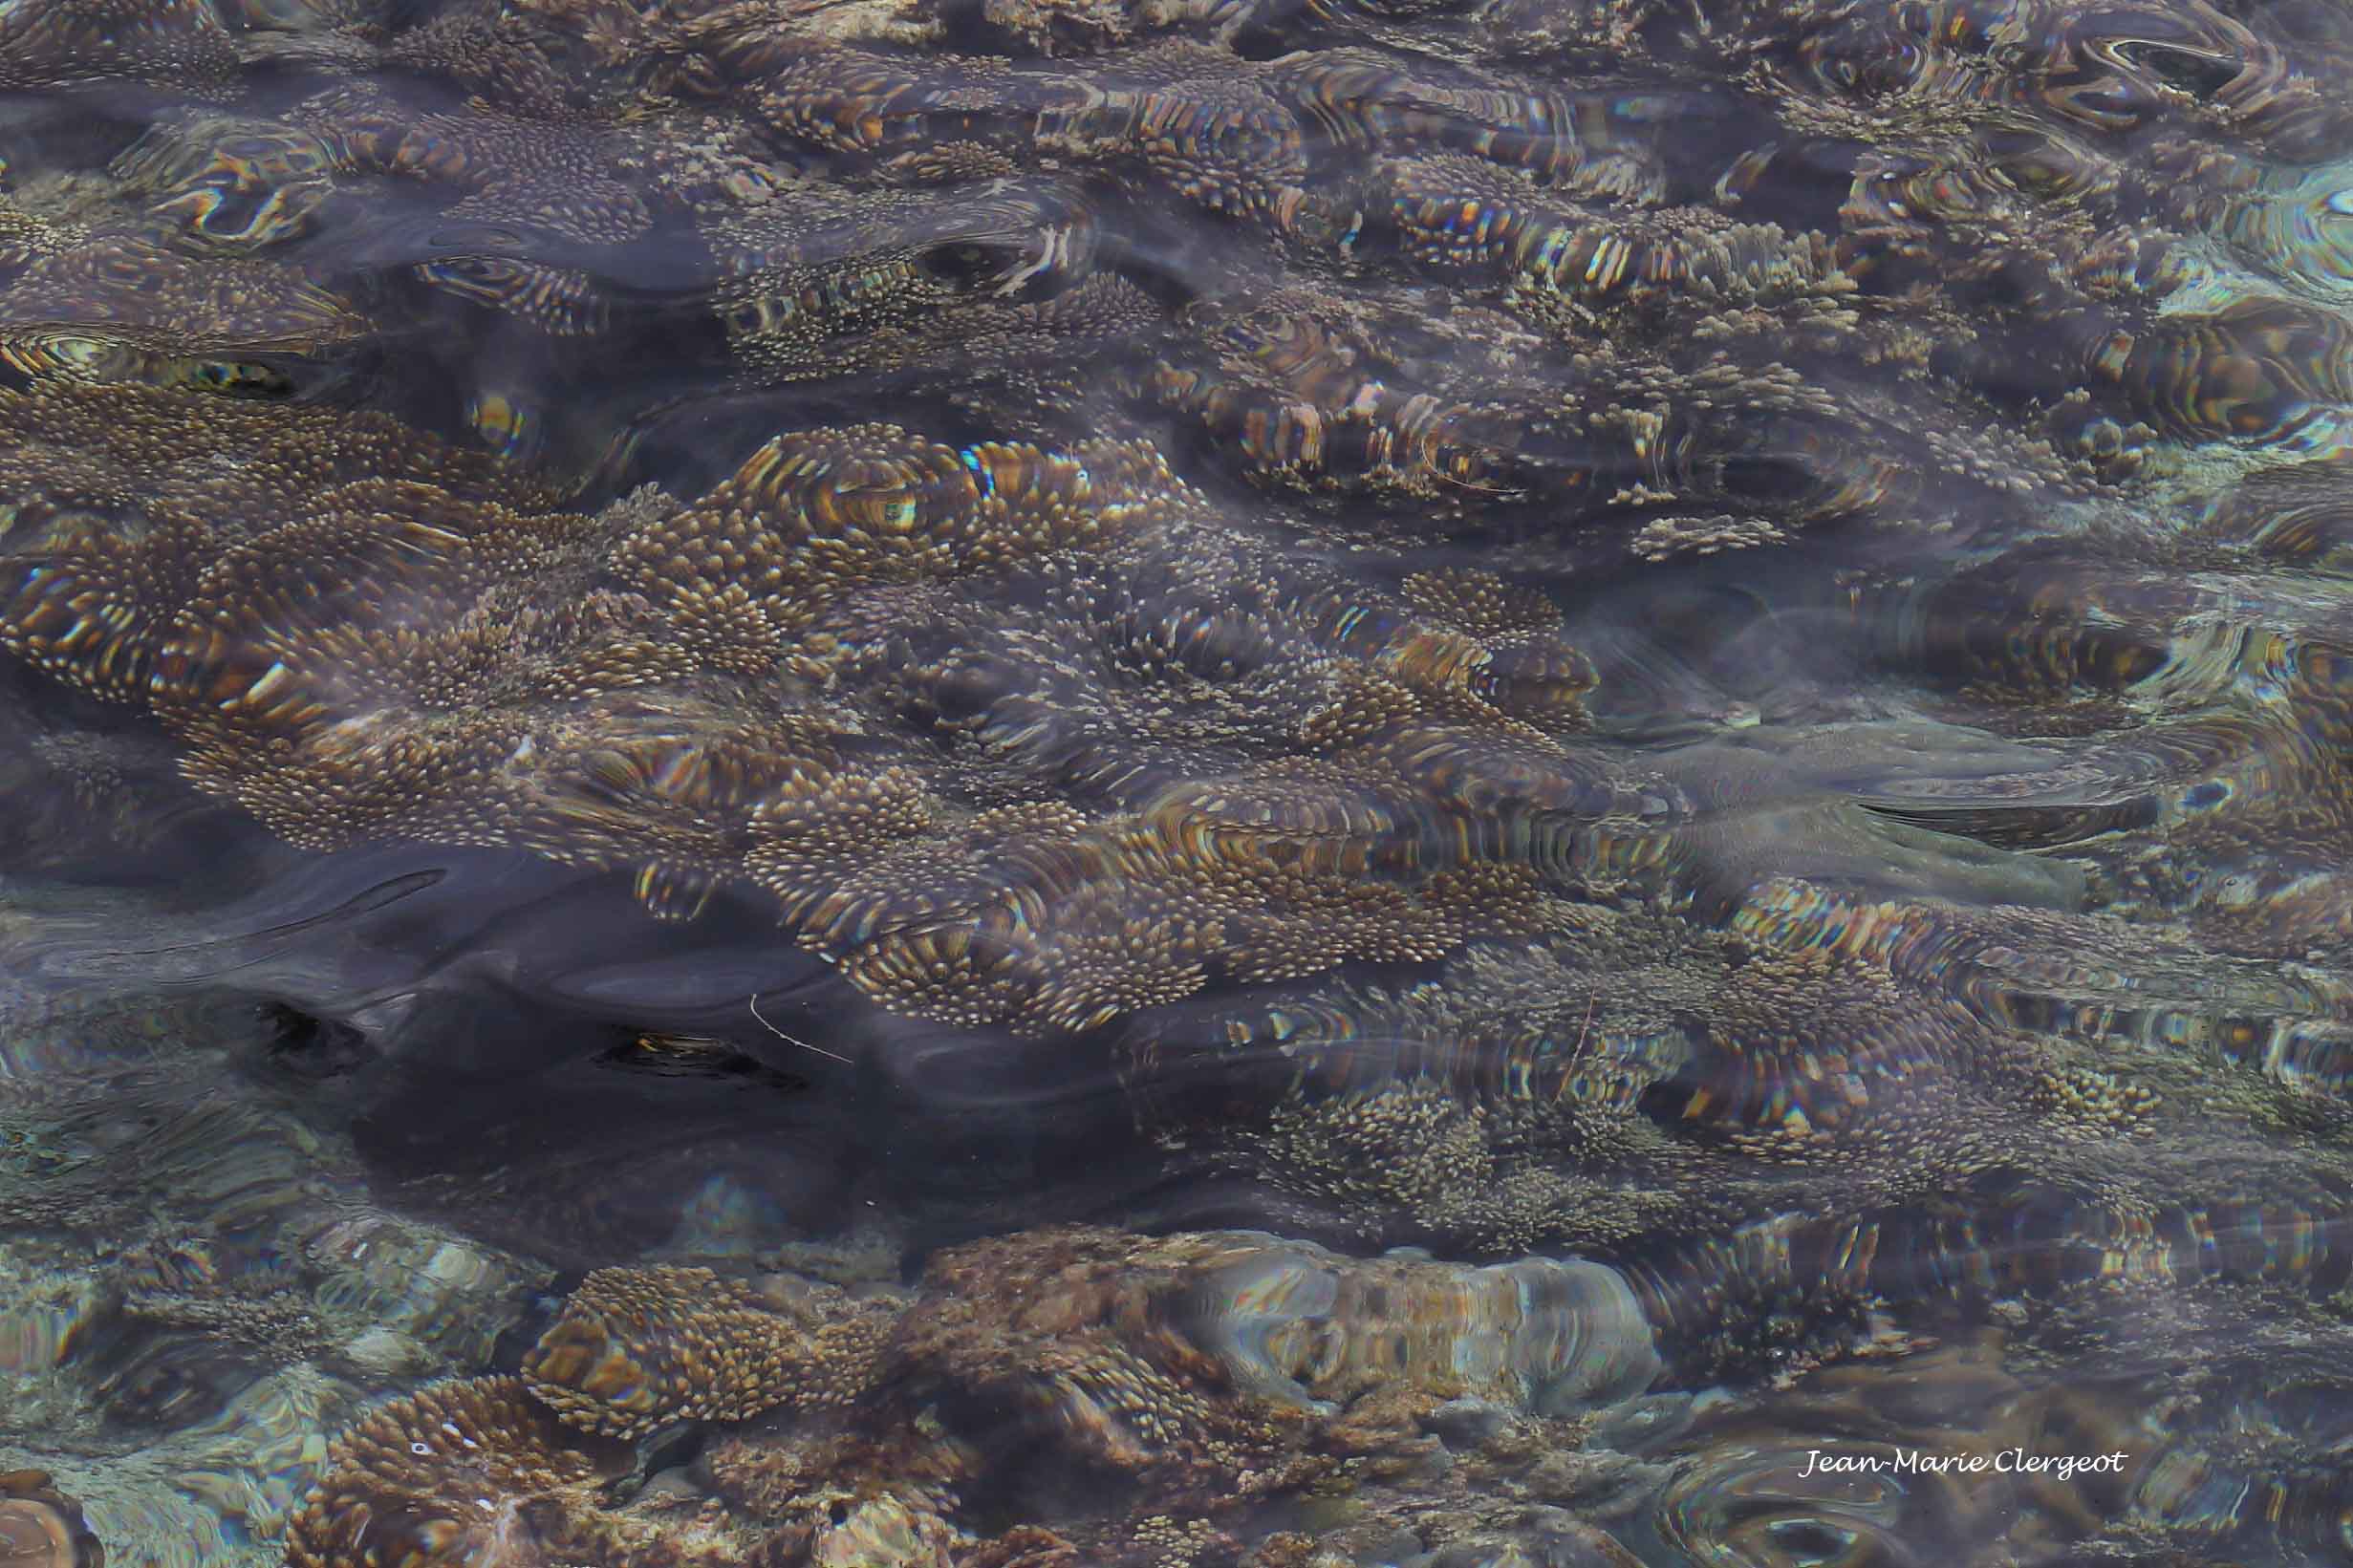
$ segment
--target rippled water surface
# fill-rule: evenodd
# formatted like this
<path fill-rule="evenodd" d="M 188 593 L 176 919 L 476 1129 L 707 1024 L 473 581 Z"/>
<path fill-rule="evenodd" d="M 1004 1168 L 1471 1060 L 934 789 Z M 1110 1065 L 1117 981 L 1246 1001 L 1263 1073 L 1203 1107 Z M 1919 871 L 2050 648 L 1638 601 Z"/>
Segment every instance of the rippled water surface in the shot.
<path fill-rule="evenodd" d="M 47 1568 L 284 1562 L 306 1568 L 1608 1568 L 1612 1565 L 2286 1564 L 2353 1559 L 2353 3 L 2272 0 L 0 0 L 0 1561 Z"/>

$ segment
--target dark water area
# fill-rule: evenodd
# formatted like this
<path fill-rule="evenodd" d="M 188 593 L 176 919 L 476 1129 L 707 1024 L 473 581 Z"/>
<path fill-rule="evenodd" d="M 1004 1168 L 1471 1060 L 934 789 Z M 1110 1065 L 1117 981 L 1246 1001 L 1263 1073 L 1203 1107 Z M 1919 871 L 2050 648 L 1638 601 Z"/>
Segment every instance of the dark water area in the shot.
<path fill-rule="evenodd" d="M 1537 1568 L 2353 1563 L 2353 7 L 2344 0 L 0 0 L 0 1560 L 15 1568 L 280 1563 L 308 1568 Z"/>

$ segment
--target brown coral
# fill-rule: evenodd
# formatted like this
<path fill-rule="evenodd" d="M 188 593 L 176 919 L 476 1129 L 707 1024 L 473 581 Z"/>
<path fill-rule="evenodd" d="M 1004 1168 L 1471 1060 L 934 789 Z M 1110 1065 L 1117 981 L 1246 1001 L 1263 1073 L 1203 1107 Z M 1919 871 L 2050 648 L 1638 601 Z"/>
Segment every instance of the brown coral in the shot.
<path fill-rule="evenodd" d="M 111 4 L 104 0 L 33 0 L 11 7 L 0 20 L 0 87 L 10 88 L 102 80 L 115 77 L 176 82 L 200 88 L 224 86 L 236 70 L 236 53 L 227 30 L 211 0 L 175 0 L 163 5 Z"/>
<path fill-rule="evenodd" d="M 788 1311 L 763 1300 L 748 1286 L 702 1269 L 666 1267 L 639 1270 L 605 1269 L 590 1274 L 525 1361 L 524 1379 L 531 1393 L 572 1428 L 617 1436 L 637 1436 L 678 1420 L 735 1421 L 776 1407 L 844 1407 L 857 1400 L 869 1385 L 888 1328 L 887 1312 L 849 1301 L 834 1292 L 801 1297 Z"/>
<path fill-rule="evenodd" d="M 549 1410 L 531 1401 L 517 1378 L 488 1377 L 438 1384 L 383 1407 L 342 1434 L 330 1448 L 324 1473 L 288 1530 L 288 1561 L 298 1568 L 409 1568 L 480 1561 L 528 1540 L 561 1541 L 571 1531 L 566 1514 L 597 1480 L 626 1468 L 622 1450 L 566 1430 Z"/>
<path fill-rule="evenodd" d="M 718 884 L 746 877 L 777 893 L 806 940 L 875 996 L 910 1013 L 1036 1029 L 1081 1029 L 1198 990 L 1215 968 L 1244 980 L 1313 974 L 1352 956 L 1403 960 L 1438 956 L 1477 934 L 1546 930 L 1560 915 L 1539 873 L 1446 827 L 1481 787 L 1563 804 L 1579 795 L 1536 724 L 1572 720 L 1593 675 L 1578 653 L 1540 633 L 1486 643 L 1311 582 L 1291 583 L 1241 533 L 1197 589 L 1180 576 L 1159 627 L 1167 684 L 1194 686 L 1198 655 L 1175 639 L 1232 636 L 1236 611 L 1207 597 L 1220 576 L 1262 608 L 1252 613 L 1414 695 L 1395 727 L 1360 726 L 1356 760 L 1256 763 L 1218 780 L 1136 790 L 1127 810 L 1037 818 L 1010 840 L 963 827 L 942 805 L 959 779 L 851 708 L 751 697 L 784 673 L 889 686 L 905 625 L 860 628 L 867 606 L 914 591 L 987 600 L 1025 571 L 1084 572 L 1130 597 L 1161 581 L 1166 540 L 1220 536 L 1216 514 L 1146 447 L 1104 441 L 1059 453 L 994 442 L 955 450 L 880 425 L 778 438 L 694 506 L 651 515 L 626 505 L 598 520 L 539 509 L 524 483 L 451 460 L 435 485 L 397 476 L 432 461 L 429 447 L 386 464 L 391 474 L 317 488 L 307 505 L 277 487 L 281 433 L 258 443 L 248 481 L 270 526 L 209 523 L 159 470 L 161 496 L 131 501 L 107 464 L 32 449 L 20 460 L 48 526 L 15 531 L 14 552 L 40 561 L 4 624 L 13 647 L 108 696 L 140 693 L 187 747 L 186 772 L 299 843 L 323 848 L 385 836 L 524 845 L 565 858 L 638 866 L 641 895 L 658 913 L 690 916 Z M 330 454 L 372 452 L 375 426 L 313 429 Z M 134 420 L 110 434 L 125 478 L 145 471 Z M 1208 672 L 1220 681 L 1250 678 L 1257 656 L 1239 647 Z M 939 709 L 969 703 L 951 664 L 931 677 Z M 1144 725 L 1142 760 L 1166 743 L 1142 709 L 1112 721 Z M 27 411 L 76 413 L 76 399 L 53 393 Z M 533 601 L 555 581 L 577 584 L 559 606 Z M 238 427 L 215 420 L 201 439 L 219 443 Z"/>

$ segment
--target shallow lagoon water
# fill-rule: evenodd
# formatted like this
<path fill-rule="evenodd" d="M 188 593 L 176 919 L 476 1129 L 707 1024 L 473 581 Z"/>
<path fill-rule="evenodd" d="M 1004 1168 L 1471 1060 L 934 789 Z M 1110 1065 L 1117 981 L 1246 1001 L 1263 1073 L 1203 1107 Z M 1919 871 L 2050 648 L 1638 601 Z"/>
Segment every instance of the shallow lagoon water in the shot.
<path fill-rule="evenodd" d="M 0 0 L 0 1546 L 31 1563 L 930 1565 L 2284 1564 L 2353 1559 L 2352 778 L 2353 15 L 2342 2 L 1663 5 L 1641 0 L 1175 4 Z"/>

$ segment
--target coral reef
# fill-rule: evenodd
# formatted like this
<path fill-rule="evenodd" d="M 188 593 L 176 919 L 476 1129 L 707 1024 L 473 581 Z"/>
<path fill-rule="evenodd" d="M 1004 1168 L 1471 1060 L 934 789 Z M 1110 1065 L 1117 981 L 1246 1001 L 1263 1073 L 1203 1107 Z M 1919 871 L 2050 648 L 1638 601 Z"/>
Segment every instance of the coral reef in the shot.
<path fill-rule="evenodd" d="M 287 1561 L 297 1568 L 471 1562 L 503 1554 L 508 1540 L 567 1538 L 575 1528 L 567 1512 L 585 1505 L 590 1484 L 619 1467 L 618 1450 L 592 1450 L 558 1427 L 551 1413 L 529 1400 L 513 1378 L 480 1378 L 435 1385 L 379 1409 L 339 1436 L 329 1451 L 323 1478 L 289 1530 Z"/>
<path fill-rule="evenodd" d="M 749 1288 L 702 1269 L 596 1270 L 569 1297 L 563 1315 L 543 1335 L 523 1366 L 530 1393 L 574 1428 L 624 1437 L 637 1436 L 673 1421 L 740 1420 L 776 1407 L 842 1407 L 853 1405 L 870 1387 L 887 1326 L 887 1315 L 850 1303 L 836 1291 L 802 1292 L 788 1310 L 763 1302 Z"/>
<path fill-rule="evenodd" d="M 2239 1428 L 2234 1439 L 2181 1418 L 2200 1403 L 2186 1387 L 2150 1406 L 2123 1365 L 2081 1384 L 2053 1376 L 2087 1320 L 2062 1306 L 2021 1332 L 1984 1327 L 1942 1346 L 1881 1329 L 1847 1351 L 1802 1356 L 1771 1385 L 1695 1413 L 1688 1395 L 1642 1393 L 1662 1369 L 1633 1280 L 1594 1263 L 1538 1258 L 1480 1269 L 1399 1257 L 1354 1259 L 1259 1233 L 1128 1235 L 1064 1228 L 1021 1233 L 940 1253 L 911 1298 L 868 1298 L 870 1368 L 857 1399 L 809 1398 L 800 1371 L 756 1385 L 793 1286 L 678 1268 L 605 1272 L 584 1283 L 529 1358 L 534 1376 L 442 1383 L 375 1411 L 340 1437 L 290 1537 L 290 1562 L 462 1561 L 513 1549 L 595 1561 L 946 1563 L 1296 1559 L 1287 1553 L 1358 1551 L 1405 1532 L 1456 1557 L 1544 1549 L 1614 1564 L 1665 1545 L 1687 1555 L 1762 1550 L 1811 1531 L 1898 1545 L 1925 1535 L 1984 1551 L 2132 1533 L 2295 1550 L 2315 1540 L 2329 1484 L 2288 1462 L 2291 1427 Z M 650 1432 L 650 1419 L 615 1420 L 616 1368 L 683 1390 L 690 1323 L 702 1399 L 670 1398 L 661 1417 L 715 1427 L 686 1480 L 628 1496 L 628 1449 L 581 1428 Z M 2289 1422 L 2342 1373 L 2306 1354 L 2264 1373 L 2266 1422 Z M 577 1363 L 592 1321 L 605 1377 L 596 1402 L 545 1375 Z M 2242 1351 L 2189 1351 L 2199 1385 L 2226 1389 L 2246 1377 Z M 1869 1493 L 1803 1461 L 1804 1450 L 1885 1462 Z M 2224 1471 L 2268 1500 L 2213 1514 L 2197 1478 Z M 982 1521 L 1051 1499 L 1058 1525 L 989 1535 Z M 1606 1533 L 1561 1505 L 1621 1516 L 1645 1496 L 1641 1514 Z M 1755 1252 L 1726 1278 L 1754 1284 L 1769 1253 Z M 1778 1244 L 1801 1281 L 1813 1266 L 1784 1234 Z M 2138 1326 L 2188 1346 L 2198 1326 Z M 1313 1529 L 1269 1530 L 1266 1520 L 1322 1516 Z M 1896 1452 L 1934 1455 L 1933 1467 L 1894 1466 Z M 2066 1469 L 2013 1459 L 2077 1454 Z M 2018 1297 L 1995 1316 L 2026 1325 Z"/>
<path fill-rule="evenodd" d="M 1266 1235 L 1226 1232 L 1145 1239 L 1099 1229 L 1030 1231 L 949 1251 L 935 1259 L 911 1299 L 869 1298 L 853 1307 L 779 1276 L 755 1283 L 692 1268 L 600 1271 L 582 1283 L 526 1360 L 527 1376 L 438 1383 L 374 1411 L 339 1437 L 290 1536 L 291 1563 L 464 1561 L 507 1550 L 555 1551 L 596 1561 L 732 1561 L 730 1542 L 810 1564 L 1045 1561 L 1080 1550 L 1095 1561 L 1146 1562 L 1172 1549 L 1239 1551 L 1248 1509 L 1266 1500 L 1434 1473 L 1444 1465 L 1434 1432 L 1504 1474 L 1524 1472 L 1546 1433 L 1575 1443 L 1581 1418 L 1641 1390 L 1659 1368 L 1631 1290 L 1607 1268 L 1546 1258 L 1479 1270 L 1417 1260 L 1356 1260 Z M 598 1481 L 628 1487 L 626 1436 L 646 1436 L 677 1421 L 717 1428 L 694 1471 L 728 1508 L 681 1533 L 654 1491 L 619 1507 Z M 1008 1498 L 1081 1474 L 1093 1477 L 1091 1501 L 1051 1534 L 1026 1527 L 991 1538 L 979 1527 Z M 831 1312 L 830 1326 L 804 1333 L 794 1361 L 782 1324 Z M 633 1557 L 658 1538 L 684 1557 Z"/>
<path fill-rule="evenodd" d="M 139 538 L 91 536 L 81 510 L 11 543 L 31 575 L 0 626 L 7 646 L 104 698 L 140 695 L 187 746 L 186 775 L 310 848 L 387 837 L 524 847 L 574 862 L 638 864 L 640 892 L 658 913 L 691 915 L 720 884 L 748 879 L 777 896 L 804 940 L 886 1005 L 918 1016 L 1070 1031 L 1192 992 L 1216 965 L 1242 981 L 1312 974 L 1348 958 L 1433 958 L 1479 934 L 1544 930 L 1562 917 L 1540 869 L 1511 844 L 1446 843 L 1479 769 L 1514 793 L 1566 803 L 1593 792 L 1559 743 L 1591 673 L 1557 636 L 1525 632 L 1487 643 L 1282 563 L 1135 445 L 945 447 L 878 426 L 780 437 L 702 501 L 652 522 L 513 509 L 510 481 L 477 495 L 389 476 L 321 488 L 313 506 L 278 503 L 275 526 L 203 566 L 206 524 L 140 501 Z M 1008 759 L 1023 805 L 1068 788 L 1082 767 L 1092 812 L 977 813 L 952 737 L 985 738 L 1041 700 L 1036 682 L 1080 702 L 1085 682 L 1130 741 L 1040 713 Z M 1070 669 L 986 615 L 1056 580 L 1124 606 L 1111 630 L 1154 664 Z M 1152 763 L 1222 704 L 1269 694 L 1270 661 L 1306 681 L 1225 778 L 1185 781 Z M 115 478 L 86 451 L 79 469 L 19 492 L 55 508 Z M 860 711 L 916 702 L 929 738 L 893 745 Z M 1331 762 L 1311 755 L 1368 682 L 1390 695 L 1391 724 L 1350 711 Z M 930 600 L 935 632 L 917 646 L 909 618 L 873 619 L 913 591 Z M 398 607 L 401 633 L 348 638 L 335 624 L 347 608 L 374 619 Z M 552 574 L 577 577 L 584 594 L 552 613 L 527 608 Z M 332 464 L 367 448 L 373 425 L 314 438 Z M 130 394 L 44 394 L 70 421 Z M 1169 691 L 1175 708 L 1112 707 L 1119 688 Z M 150 393 L 136 418 L 158 422 L 201 407 Z M 789 695 L 810 681 L 836 689 L 826 703 Z"/>
<path fill-rule="evenodd" d="M 67 1456 L 99 1454 L 298 1563 L 1440 1565 L 1811 1557 L 2254 1560 L 2342 1550 L 2346 1435 L 2335 1419 L 2353 1223 L 2353 619 L 2350 25 L 2333 3 L 1761 0 L 0 0 L 0 706 L 9 999 L 73 983 L 160 1021 L 0 1027 L 8 1408 L 62 1445 L 54 1470 L 0 1476 L 0 1549 L 60 1568 L 139 1554 Z M 2094 1441 L 2127 1456 L 2097 1478 L 1807 1487 L 1793 1459 L 1823 1446 L 1990 1454 Z M 875 1224 L 857 1260 L 811 1263 L 850 1214 Z"/>

